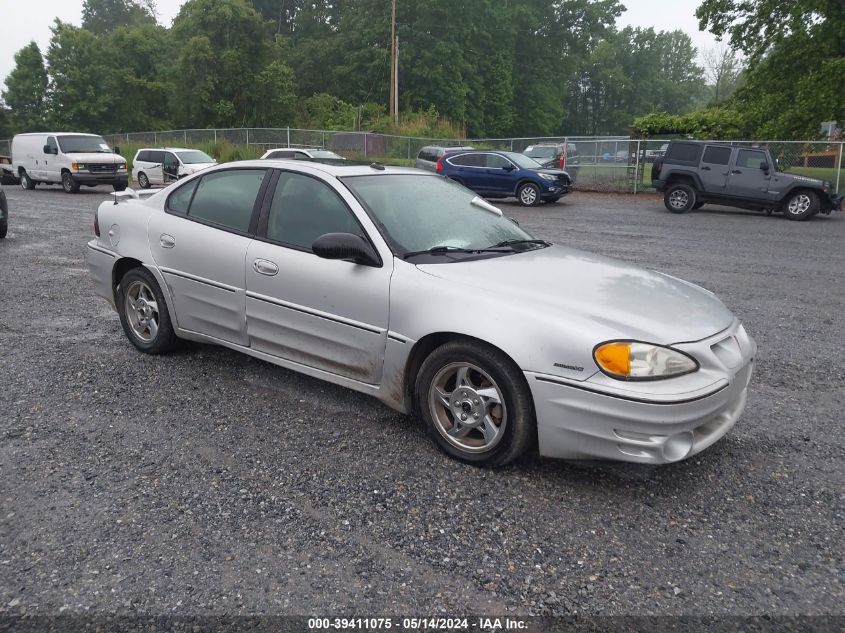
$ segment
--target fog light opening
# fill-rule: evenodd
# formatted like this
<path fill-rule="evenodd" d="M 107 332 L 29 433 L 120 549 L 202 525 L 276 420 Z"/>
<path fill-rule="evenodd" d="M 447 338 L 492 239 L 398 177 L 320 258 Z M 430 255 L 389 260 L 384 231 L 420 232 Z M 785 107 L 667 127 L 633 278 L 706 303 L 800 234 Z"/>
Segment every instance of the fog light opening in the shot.
<path fill-rule="evenodd" d="M 683 431 L 672 436 L 662 445 L 662 452 L 664 459 L 670 462 L 675 462 L 684 459 L 690 452 L 693 446 L 694 436 L 691 431 Z"/>

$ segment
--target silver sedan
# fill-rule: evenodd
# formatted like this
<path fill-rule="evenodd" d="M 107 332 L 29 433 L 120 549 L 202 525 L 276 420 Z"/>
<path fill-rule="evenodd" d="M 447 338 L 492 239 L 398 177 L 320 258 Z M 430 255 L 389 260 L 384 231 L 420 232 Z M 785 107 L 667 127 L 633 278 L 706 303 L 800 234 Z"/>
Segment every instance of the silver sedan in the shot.
<path fill-rule="evenodd" d="M 709 291 L 674 277 L 534 238 L 495 207 L 459 185 L 427 172 L 379 166 L 330 166 L 300 161 L 266 160 L 225 164 L 204 171 L 143 199 L 130 190 L 99 206 L 86 256 L 96 291 L 116 309 L 128 340 L 143 353 L 158 354 L 171 350 L 183 339 L 215 343 L 294 370 L 373 395 L 401 412 L 417 412 L 447 454 L 475 465 L 505 465 L 537 445 L 541 455 L 569 459 L 600 458 L 655 464 L 679 461 L 706 449 L 733 427 L 744 407 L 757 346 L 732 313 Z"/>

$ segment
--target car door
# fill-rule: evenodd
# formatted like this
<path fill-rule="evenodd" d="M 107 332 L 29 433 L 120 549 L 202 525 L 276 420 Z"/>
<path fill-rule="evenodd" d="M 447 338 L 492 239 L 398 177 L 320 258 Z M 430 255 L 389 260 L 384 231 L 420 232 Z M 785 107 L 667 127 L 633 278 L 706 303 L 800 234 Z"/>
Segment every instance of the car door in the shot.
<path fill-rule="evenodd" d="M 446 161 L 452 166 L 450 170 L 449 176 L 459 181 L 472 190 L 479 192 L 483 191 L 486 168 L 484 154 L 480 153 L 464 153 L 466 154 L 450 155 L 444 156 L 440 161 Z"/>
<path fill-rule="evenodd" d="M 43 153 L 43 165 L 39 165 L 41 168 L 38 173 L 38 177 L 47 181 L 51 181 L 60 182 L 61 178 L 61 162 L 58 158 L 58 145 L 55 136 L 49 136 L 46 141 L 46 145 L 51 150 L 47 153 Z M 43 152 L 43 148 L 37 148 L 40 150 Z"/>
<path fill-rule="evenodd" d="M 268 170 L 253 168 L 234 168 L 212 172 L 190 180 L 176 189 L 167 199 L 166 212 L 153 215 L 148 228 L 149 241 L 153 257 L 170 289 L 177 322 L 180 328 L 241 345 L 248 345 L 245 320 L 245 265 L 247 250 L 257 225 L 258 210 L 267 179 Z"/>
<path fill-rule="evenodd" d="M 704 191 L 708 193 L 724 193 L 729 174 L 729 167 L 731 160 L 732 148 L 728 146 L 709 145 L 705 148 L 700 165 L 699 173 Z"/>
<path fill-rule="evenodd" d="M 505 157 L 497 154 L 485 154 L 484 190 L 491 193 L 514 194 L 519 176 L 519 169 Z"/>
<path fill-rule="evenodd" d="M 165 152 L 161 150 L 149 150 L 145 159 L 149 161 L 144 170 L 150 182 L 156 184 L 164 184 L 163 170 L 164 156 Z"/>
<path fill-rule="evenodd" d="M 746 198 L 764 199 L 769 197 L 768 192 L 771 175 L 770 169 L 765 170 L 761 168 L 767 161 L 765 152 L 758 150 L 741 148 L 737 150 L 729 175 L 728 184 L 728 190 L 731 195 Z"/>
<path fill-rule="evenodd" d="M 165 150 L 163 158 L 163 180 L 164 184 L 169 184 L 179 179 L 179 172 L 180 162 L 175 153 Z"/>
<path fill-rule="evenodd" d="M 251 347 L 283 359 L 369 384 L 380 383 L 388 325 L 390 277 L 392 273 L 392 260 L 383 262 L 380 267 L 365 266 L 348 261 L 323 259 L 313 254 L 311 246 L 318 237 L 327 233 L 354 233 L 370 239 L 350 208 L 359 206 L 349 192 L 336 189 L 317 177 L 290 171 L 280 171 L 272 198 L 261 218 L 258 237 L 248 247 L 246 273 L 246 304 L 247 332 Z"/>

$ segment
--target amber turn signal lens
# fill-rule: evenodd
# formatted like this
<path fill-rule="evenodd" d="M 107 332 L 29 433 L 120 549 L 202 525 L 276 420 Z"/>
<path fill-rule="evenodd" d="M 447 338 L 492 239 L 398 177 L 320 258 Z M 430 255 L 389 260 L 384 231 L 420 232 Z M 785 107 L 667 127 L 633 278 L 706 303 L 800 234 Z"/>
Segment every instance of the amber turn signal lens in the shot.
<path fill-rule="evenodd" d="M 630 373 L 630 343 L 626 342 L 611 342 L 600 346 L 595 350 L 594 355 L 597 362 L 602 368 L 609 373 L 622 376 L 628 376 Z"/>

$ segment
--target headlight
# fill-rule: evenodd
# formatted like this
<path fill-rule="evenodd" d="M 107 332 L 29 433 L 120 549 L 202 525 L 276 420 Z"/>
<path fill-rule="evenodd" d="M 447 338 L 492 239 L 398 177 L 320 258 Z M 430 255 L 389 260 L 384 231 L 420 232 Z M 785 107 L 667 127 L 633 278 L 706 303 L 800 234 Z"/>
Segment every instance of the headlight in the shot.
<path fill-rule="evenodd" d="M 614 378 L 625 380 L 653 380 L 674 377 L 697 371 L 700 366 L 693 358 L 682 352 L 666 347 L 634 341 L 612 341 L 596 346 L 593 353 L 594 359 L 603 372 Z"/>
<path fill-rule="evenodd" d="M 118 170 L 124 170 L 127 168 L 127 164 L 126 163 L 122 163 L 117 165 Z"/>
<path fill-rule="evenodd" d="M 82 163 L 72 163 L 70 168 L 74 171 L 83 170 L 86 168 L 86 165 Z"/>
<path fill-rule="evenodd" d="M 539 176 L 544 179 L 550 181 L 557 181 L 557 177 L 550 174 L 540 173 Z"/>

